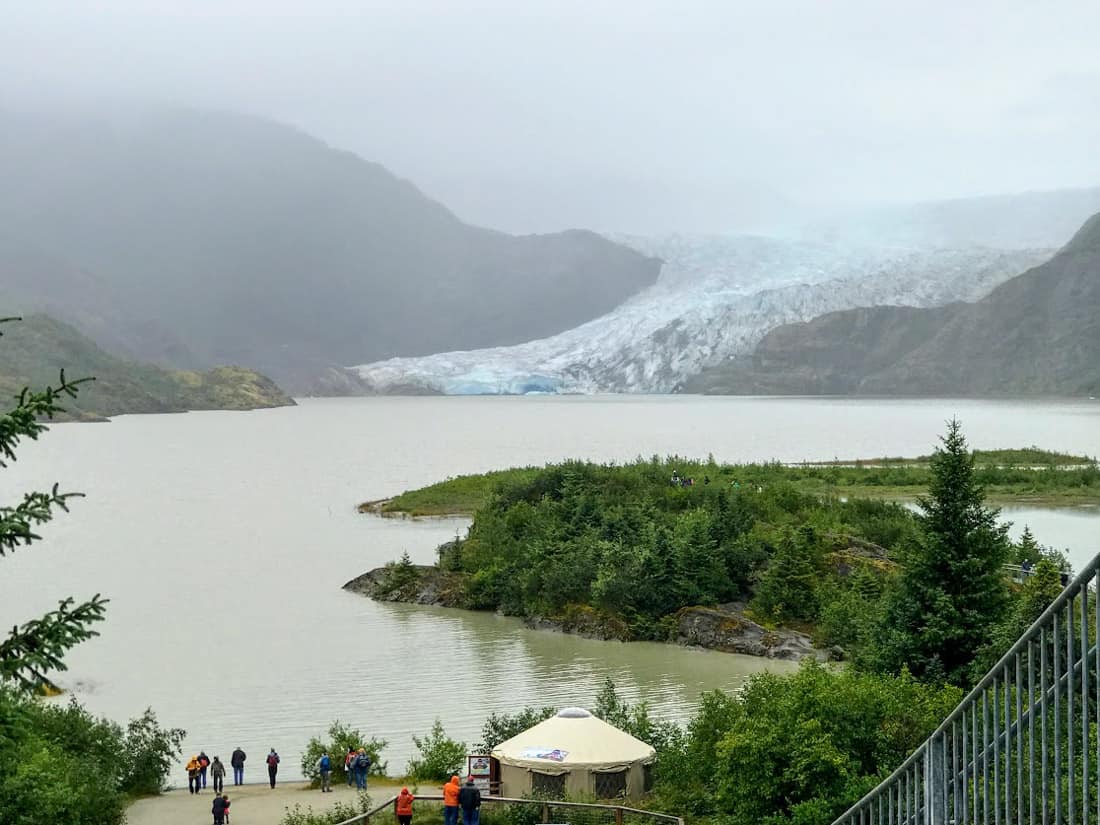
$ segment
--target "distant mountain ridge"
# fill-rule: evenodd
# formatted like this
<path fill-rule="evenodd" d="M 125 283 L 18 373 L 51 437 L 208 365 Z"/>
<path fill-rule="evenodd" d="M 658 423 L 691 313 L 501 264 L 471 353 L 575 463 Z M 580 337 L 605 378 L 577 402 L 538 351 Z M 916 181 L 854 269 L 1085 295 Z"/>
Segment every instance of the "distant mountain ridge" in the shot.
<path fill-rule="evenodd" d="M 61 418 L 92 419 L 130 413 L 160 413 L 196 410 L 241 410 L 294 405 L 294 401 L 269 379 L 250 369 L 230 366 L 218 367 L 204 372 L 167 370 L 150 364 L 128 361 L 108 354 L 71 326 L 44 315 L 34 315 L 21 320 L 0 324 L 0 409 L 6 409 L 12 397 L 25 387 L 40 388 L 56 383 L 63 368 L 69 380 L 92 377 L 96 380 L 82 384 L 76 399 L 63 399 L 62 405 L 68 412 Z"/>
<path fill-rule="evenodd" d="M 751 357 L 705 371 L 687 383 L 688 391 L 746 394 L 858 394 L 999 396 L 1006 395 L 1100 395 L 1100 216 L 1095 214 L 1052 259 L 1006 282 L 978 301 L 925 309 L 893 306 L 867 307 L 825 314 L 808 322 L 777 327 L 763 337 Z"/>
<path fill-rule="evenodd" d="M 53 313 L 73 323 L 109 349 L 177 367 L 205 367 L 228 362 L 252 365 L 302 390 L 326 368 L 385 357 L 516 343 L 571 328 L 607 311 L 656 280 L 661 263 L 585 230 L 520 238 L 471 226 L 380 166 L 332 148 L 292 128 L 261 119 L 220 113 L 179 111 L 131 114 L 124 118 L 0 113 L 0 298 L 8 305 Z"/>

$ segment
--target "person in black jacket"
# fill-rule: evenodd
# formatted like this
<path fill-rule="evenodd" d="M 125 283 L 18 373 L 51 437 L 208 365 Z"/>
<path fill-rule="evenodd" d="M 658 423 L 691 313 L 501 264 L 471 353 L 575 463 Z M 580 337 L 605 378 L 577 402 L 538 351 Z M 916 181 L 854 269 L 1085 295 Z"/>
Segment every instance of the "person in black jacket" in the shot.
<path fill-rule="evenodd" d="M 231 754 L 231 765 L 233 769 L 234 785 L 239 785 L 243 784 L 243 769 L 247 754 L 239 747 Z"/>
<path fill-rule="evenodd" d="M 459 792 L 459 805 L 462 811 L 463 825 L 479 825 L 479 812 L 481 801 L 480 791 L 474 784 L 473 777 L 468 777 L 466 784 Z"/>
<path fill-rule="evenodd" d="M 218 792 L 212 804 L 213 825 L 224 825 L 226 815 L 228 807 L 228 801 Z"/>

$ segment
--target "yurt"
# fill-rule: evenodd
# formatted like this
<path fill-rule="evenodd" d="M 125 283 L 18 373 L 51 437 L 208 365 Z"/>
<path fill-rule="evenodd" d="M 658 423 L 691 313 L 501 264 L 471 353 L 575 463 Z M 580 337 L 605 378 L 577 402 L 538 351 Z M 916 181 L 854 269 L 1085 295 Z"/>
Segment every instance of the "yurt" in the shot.
<path fill-rule="evenodd" d="M 651 765 L 656 755 L 651 746 L 618 729 L 581 708 L 567 708 L 497 746 L 489 756 L 499 764 L 500 794 L 509 797 L 521 797 L 534 794 L 556 798 L 584 794 L 606 799 L 621 798 L 636 800 L 649 789 Z"/>

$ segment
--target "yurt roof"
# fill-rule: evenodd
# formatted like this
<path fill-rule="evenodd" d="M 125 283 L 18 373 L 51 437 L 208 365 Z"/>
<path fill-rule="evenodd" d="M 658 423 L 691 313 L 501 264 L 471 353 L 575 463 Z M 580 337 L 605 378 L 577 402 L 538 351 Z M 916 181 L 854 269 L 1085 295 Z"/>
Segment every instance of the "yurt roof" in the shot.
<path fill-rule="evenodd" d="M 655 752 L 651 746 L 643 742 L 579 708 L 567 708 L 493 748 L 491 755 L 506 764 L 554 773 L 577 767 L 583 767 L 592 770 L 616 770 L 638 762 L 648 762 L 654 758 Z"/>

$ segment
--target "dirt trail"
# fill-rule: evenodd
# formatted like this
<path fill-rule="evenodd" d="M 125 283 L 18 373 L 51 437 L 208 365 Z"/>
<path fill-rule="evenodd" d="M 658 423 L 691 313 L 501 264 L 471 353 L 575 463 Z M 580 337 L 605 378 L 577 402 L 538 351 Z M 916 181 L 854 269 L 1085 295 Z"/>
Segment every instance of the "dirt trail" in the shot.
<path fill-rule="evenodd" d="M 334 785 L 333 792 L 323 794 L 318 790 L 309 788 L 307 783 L 289 782 L 278 784 L 274 791 L 266 784 L 248 784 L 237 787 L 228 784 L 225 789 L 231 801 L 231 825 L 278 825 L 287 809 L 299 804 L 304 809 L 311 805 L 316 812 L 326 809 L 336 802 L 355 803 L 356 791 L 344 785 Z M 170 791 L 157 797 L 138 800 L 128 810 L 127 825 L 210 825 L 213 821 L 210 811 L 214 793 L 210 787 L 197 796 L 189 794 L 186 789 Z M 400 785 L 371 779 L 368 791 L 374 804 L 380 804 L 400 791 Z"/>

